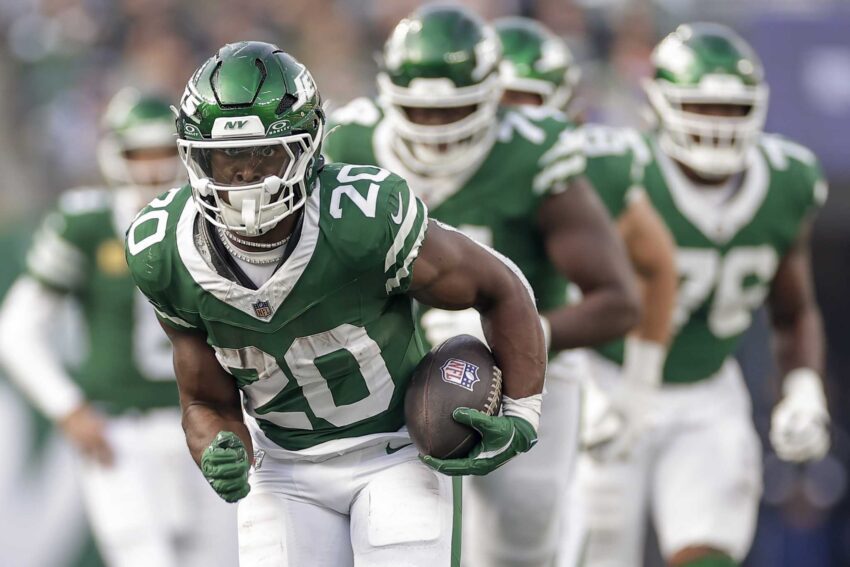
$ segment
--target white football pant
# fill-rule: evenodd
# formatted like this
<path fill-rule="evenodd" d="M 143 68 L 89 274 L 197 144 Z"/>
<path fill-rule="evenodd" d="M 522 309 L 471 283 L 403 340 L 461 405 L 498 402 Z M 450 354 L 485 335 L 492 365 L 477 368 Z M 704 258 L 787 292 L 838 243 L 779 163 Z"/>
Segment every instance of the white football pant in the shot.
<path fill-rule="evenodd" d="M 105 467 L 83 457 L 78 460 L 85 504 L 99 550 L 108 567 L 234 567 L 237 561 L 236 507 L 225 503 L 211 488 L 190 456 L 180 421 L 180 412 L 177 408 L 156 410 L 141 414 L 107 418 L 107 436 L 116 457 L 112 466 Z"/>
<path fill-rule="evenodd" d="M 460 482 L 435 472 L 419 461 L 417 449 L 401 440 L 352 450 L 319 462 L 275 458 L 268 452 L 256 461 L 250 478 L 251 493 L 239 503 L 239 567 L 457 567 L 459 558 L 453 547 L 459 545 L 459 509 L 455 510 L 455 490 L 459 499 Z"/>
<path fill-rule="evenodd" d="M 737 362 L 730 358 L 714 376 L 696 383 L 662 385 L 649 409 L 652 427 L 635 446 L 629 460 L 601 464 L 586 454 L 580 455 L 575 482 L 568 505 L 580 507 L 587 531 L 584 547 L 584 565 L 592 567 L 640 567 L 642 560 L 648 506 L 658 535 L 661 552 L 668 559 L 682 549 L 692 546 L 708 546 L 724 552 L 740 562 L 749 550 L 754 534 L 762 485 L 761 446 L 752 421 L 751 402 Z M 605 391 L 613 391 L 623 383 L 619 367 L 594 353 L 591 358 L 591 374 Z"/>
<path fill-rule="evenodd" d="M 464 478 L 464 518 L 463 567 L 551 567 L 560 539 L 570 528 L 560 516 L 566 506 L 564 502 L 568 486 L 572 478 L 578 443 L 580 392 L 580 379 L 588 370 L 585 352 L 580 349 L 561 353 L 550 362 L 545 383 L 538 443 L 528 453 L 520 455 L 487 476 L 472 476 Z"/>

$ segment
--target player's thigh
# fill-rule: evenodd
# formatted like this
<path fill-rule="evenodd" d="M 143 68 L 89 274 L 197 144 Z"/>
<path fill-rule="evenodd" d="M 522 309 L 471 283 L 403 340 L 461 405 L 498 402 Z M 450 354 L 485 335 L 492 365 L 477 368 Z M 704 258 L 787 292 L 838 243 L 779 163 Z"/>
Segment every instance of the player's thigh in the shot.
<path fill-rule="evenodd" d="M 567 488 L 572 478 L 578 443 L 579 386 L 577 381 L 550 376 L 547 380 L 547 391 L 543 399 L 539 441 L 532 450 L 519 456 L 497 470 L 485 476 L 464 478 L 464 530 L 463 563 L 465 567 L 494 566 L 534 566 L 552 562 L 562 530 L 562 517 Z"/>
<path fill-rule="evenodd" d="M 145 444 L 140 431 L 132 421 L 119 419 L 108 422 L 107 435 L 114 454 L 114 461 L 110 466 L 104 466 L 85 458 L 80 457 L 80 476 L 86 510 L 98 545 L 110 566 L 132 567 L 153 564 L 168 566 L 175 564 L 168 526 L 160 518 L 156 504 L 156 488 L 146 470 L 145 451 L 139 448 Z"/>
<path fill-rule="evenodd" d="M 748 413 L 743 411 L 736 414 L 720 416 L 714 421 L 704 423 L 701 427 L 689 427 L 679 431 L 660 450 L 653 480 L 653 513 L 662 551 L 666 558 L 689 545 L 709 546 L 724 552 L 739 560 L 745 556 L 752 542 L 761 492 L 761 450 L 760 443 Z"/>
<path fill-rule="evenodd" d="M 239 567 L 299 567 L 308 565 L 312 567 L 349 567 L 353 565 L 349 534 L 349 521 L 348 516 L 310 502 L 294 500 L 288 495 L 252 486 L 252 491 L 238 504 Z"/>
<path fill-rule="evenodd" d="M 351 507 L 351 541 L 354 552 L 354 566 L 359 567 L 456 567 L 459 563 L 460 541 L 460 481 L 435 472 L 415 458 L 416 452 L 411 446 L 408 458 L 373 474 L 355 499 Z"/>

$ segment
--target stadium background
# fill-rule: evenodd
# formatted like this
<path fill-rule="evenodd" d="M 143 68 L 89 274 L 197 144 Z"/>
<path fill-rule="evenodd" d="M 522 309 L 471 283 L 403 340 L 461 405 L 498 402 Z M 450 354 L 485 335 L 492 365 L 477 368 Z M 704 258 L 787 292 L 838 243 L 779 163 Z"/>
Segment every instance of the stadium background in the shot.
<path fill-rule="evenodd" d="M 643 107 L 639 80 L 649 72 L 648 56 L 655 42 L 682 21 L 713 20 L 730 24 L 751 41 L 763 59 L 771 92 L 768 130 L 787 135 L 813 148 L 823 162 L 831 184 L 831 196 L 816 225 L 813 253 L 817 287 L 830 345 L 827 384 L 834 424 L 833 451 L 823 462 L 801 467 L 784 464 L 766 449 L 765 496 L 755 545 L 746 565 L 753 567 L 833 567 L 850 565 L 850 498 L 847 491 L 850 462 L 850 383 L 846 377 L 850 362 L 850 294 L 846 293 L 850 264 L 850 60 L 850 3 L 836 0 L 496 0 L 466 2 L 488 18 L 512 13 L 536 17 L 569 40 L 583 70 L 579 105 L 589 120 L 620 125 L 639 125 Z M 273 41 L 307 64 L 329 104 L 338 105 L 358 95 L 374 93 L 375 55 L 394 24 L 420 2 L 364 0 L 239 0 L 1 0 L 0 11 L 0 296 L 19 271 L 32 227 L 61 191 L 80 184 L 98 183 L 95 149 L 98 117 L 110 95 L 125 84 L 162 91 L 177 99 L 191 71 L 221 44 L 242 39 Z M 71 472 L 69 449 L 0 376 L 0 428 L 4 441 L 0 466 L 0 564 L 18 567 L 93 567 L 101 565 L 89 538 Z M 763 440 L 776 394 L 763 316 L 745 342 L 741 356 L 755 403 L 756 418 Z M 651 549 L 648 566 L 658 564 Z"/>

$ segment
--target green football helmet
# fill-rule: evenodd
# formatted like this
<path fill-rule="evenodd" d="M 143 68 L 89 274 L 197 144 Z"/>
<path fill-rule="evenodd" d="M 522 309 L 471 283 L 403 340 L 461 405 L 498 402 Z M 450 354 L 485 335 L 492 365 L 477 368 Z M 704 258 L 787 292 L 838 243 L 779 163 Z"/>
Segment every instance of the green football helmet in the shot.
<path fill-rule="evenodd" d="M 564 111 L 572 98 L 580 77 L 580 71 L 566 42 L 537 21 L 521 17 L 505 17 L 492 22 L 502 43 L 503 57 L 499 69 L 503 86 L 506 91 L 515 91 L 538 95 L 543 105 Z"/>
<path fill-rule="evenodd" d="M 721 178 L 740 172 L 745 168 L 749 151 L 757 142 L 765 123 L 769 90 L 763 80 L 763 70 L 757 54 L 739 35 L 726 26 L 708 23 L 683 24 L 660 42 L 653 52 L 654 78 L 644 82 L 649 102 L 659 121 L 659 144 L 664 152 L 706 178 Z M 734 111 L 721 115 L 696 112 L 697 105 L 728 106 Z"/>
<path fill-rule="evenodd" d="M 398 157 L 412 170 L 424 175 L 450 175 L 468 168 L 486 155 L 495 140 L 496 115 L 502 91 L 497 71 L 501 50 L 497 36 L 491 27 L 469 10 L 460 6 L 428 5 L 420 8 L 397 25 L 386 44 L 383 53 L 383 67 L 378 76 L 379 99 L 396 139 L 394 143 Z M 438 124 L 423 124 L 412 121 L 406 109 L 459 109 L 472 106 L 472 111 L 461 118 Z"/>
<path fill-rule="evenodd" d="M 156 95 L 142 93 L 134 88 L 125 88 L 115 94 L 109 103 L 102 119 L 103 135 L 97 149 L 98 162 L 105 180 L 112 186 L 132 186 L 154 195 L 184 182 L 185 174 L 177 154 L 174 118 L 168 101 Z"/>
<path fill-rule="evenodd" d="M 305 66 L 274 45 L 255 41 L 227 44 L 197 69 L 189 81 L 182 97 L 177 121 L 178 143 L 181 157 L 188 172 L 196 205 L 203 216 L 214 225 L 244 236 L 255 236 L 266 232 L 303 206 L 322 164 L 320 154 L 325 118 L 316 84 Z"/>

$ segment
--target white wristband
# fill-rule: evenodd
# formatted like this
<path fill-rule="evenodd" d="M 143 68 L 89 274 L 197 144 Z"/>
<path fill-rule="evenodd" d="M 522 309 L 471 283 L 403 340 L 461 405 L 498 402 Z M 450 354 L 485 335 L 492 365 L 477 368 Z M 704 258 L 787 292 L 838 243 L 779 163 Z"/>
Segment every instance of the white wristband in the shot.
<path fill-rule="evenodd" d="M 538 430 L 540 418 L 542 402 L 542 393 L 518 399 L 513 399 L 507 396 L 502 396 L 502 415 L 516 417 L 520 418 L 528 422 L 533 428 L 536 434 Z"/>
<path fill-rule="evenodd" d="M 821 378 L 815 370 L 808 368 L 798 368 L 789 372 L 785 377 L 782 387 L 783 394 L 786 396 L 792 396 L 813 401 L 826 408 L 826 399 Z"/>
<path fill-rule="evenodd" d="M 665 346 L 659 343 L 639 338 L 635 336 L 628 336 L 625 340 L 625 348 L 623 368 L 624 379 L 633 383 L 640 383 L 647 386 L 656 387 L 662 382 L 663 371 L 667 350 Z"/>

